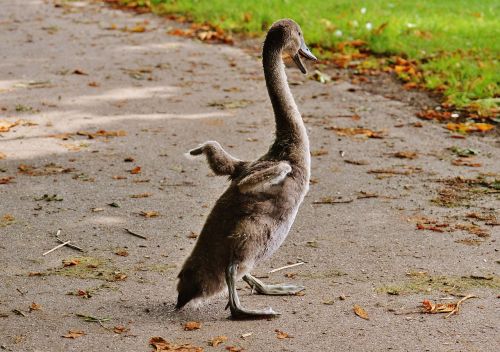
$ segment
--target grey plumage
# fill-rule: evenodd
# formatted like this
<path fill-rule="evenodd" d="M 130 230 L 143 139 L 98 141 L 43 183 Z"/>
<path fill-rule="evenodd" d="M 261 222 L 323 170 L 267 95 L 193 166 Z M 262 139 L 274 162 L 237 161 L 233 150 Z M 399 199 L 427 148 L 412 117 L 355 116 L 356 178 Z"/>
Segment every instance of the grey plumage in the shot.
<path fill-rule="evenodd" d="M 309 142 L 305 127 L 288 85 L 282 60 L 282 54 L 287 53 L 300 62 L 299 67 L 304 72 L 304 67 L 300 61 L 299 54 L 310 59 L 315 59 L 305 45 L 299 26 L 291 20 L 282 20 L 273 24 L 266 37 L 263 48 L 263 65 L 266 82 L 275 115 L 276 127 L 276 139 L 266 154 L 254 161 L 242 161 L 229 155 L 217 142 L 208 142 L 190 151 L 191 155 L 205 155 L 210 167 L 216 175 L 229 175 L 230 185 L 218 200 L 208 217 L 192 252 L 185 262 L 179 274 L 177 309 L 194 299 L 210 297 L 229 288 L 230 300 L 229 304 L 233 316 L 238 317 L 274 315 L 278 314 L 270 309 L 263 311 L 249 311 L 241 308 L 234 286 L 234 281 L 245 276 L 245 280 L 253 279 L 249 273 L 256 263 L 272 255 L 285 239 L 294 220 L 299 206 L 308 190 L 310 174 L 310 159 Z"/>

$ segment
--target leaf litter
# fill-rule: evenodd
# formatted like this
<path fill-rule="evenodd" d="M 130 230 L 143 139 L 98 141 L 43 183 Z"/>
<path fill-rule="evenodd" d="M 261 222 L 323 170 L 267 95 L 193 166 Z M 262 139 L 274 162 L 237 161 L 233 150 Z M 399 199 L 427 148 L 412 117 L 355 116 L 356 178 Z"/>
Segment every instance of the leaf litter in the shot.
<path fill-rule="evenodd" d="M 153 346 L 155 352 L 169 351 L 186 352 L 203 352 L 203 348 L 201 347 L 194 346 L 190 344 L 181 344 L 179 345 L 175 343 L 170 342 L 161 337 L 150 337 L 149 344 Z"/>
<path fill-rule="evenodd" d="M 422 303 L 423 313 L 433 314 L 440 313 L 449 313 L 443 318 L 448 319 L 451 315 L 458 314 L 460 309 L 461 304 L 465 301 L 471 298 L 478 298 L 474 295 L 467 295 L 461 299 L 457 302 L 453 303 L 435 303 L 426 299 Z"/>

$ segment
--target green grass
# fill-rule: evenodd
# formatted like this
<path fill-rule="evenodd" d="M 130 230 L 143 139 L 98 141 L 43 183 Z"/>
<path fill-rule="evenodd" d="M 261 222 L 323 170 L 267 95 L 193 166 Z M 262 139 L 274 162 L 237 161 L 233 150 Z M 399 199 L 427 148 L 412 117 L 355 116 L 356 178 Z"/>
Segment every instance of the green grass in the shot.
<path fill-rule="evenodd" d="M 420 81 L 425 88 L 442 90 L 448 102 L 460 107 L 470 106 L 495 108 L 499 106 L 500 100 L 498 58 L 500 54 L 500 30 L 499 11 L 500 3 L 496 0 L 368 0 L 362 1 L 340 0 L 329 1 L 319 0 L 298 1 L 292 0 L 264 0 L 242 1 L 219 0 L 121 0 L 126 3 L 137 3 L 151 6 L 155 12 L 183 14 L 195 22 L 210 22 L 227 31 L 257 35 L 262 35 L 275 20 L 286 17 L 294 19 L 301 25 L 307 42 L 320 57 L 331 57 L 331 51 L 318 48 L 334 49 L 338 43 L 358 39 L 366 41 L 371 52 L 387 56 L 395 55 L 417 60 L 417 65 L 423 72 L 423 76 L 406 78 Z"/>

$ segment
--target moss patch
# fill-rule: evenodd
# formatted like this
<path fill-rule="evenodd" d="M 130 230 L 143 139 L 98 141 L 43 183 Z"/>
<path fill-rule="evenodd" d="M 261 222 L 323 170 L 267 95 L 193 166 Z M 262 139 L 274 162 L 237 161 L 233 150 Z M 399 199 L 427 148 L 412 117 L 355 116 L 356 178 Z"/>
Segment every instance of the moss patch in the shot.
<path fill-rule="evenodd" d="M 500 277 L 496 275 L 487 276 L 485 277 L 469 276 L 465 277 L 455 276 L 431 276 L 424 275 L 420 276 L 413 276 L 407 281 L 400 283 L 395 283 L 377 288 L 377 293 L 385 293 L 395 295 L 440 291 L 450 294 L 461 294 L 467 291 L 478 288 L 483 288 L 495 290 L 500 290 Z"/>
<path fill-rule="evenodd" d="M 112 264 L 111 260 L 93 257 L 74 257 L 64 260 L 63 261 L 63 267 L 59 268 L 51 269 L 47 271 L 47 275 L 59 275 L 83 279 L 97 279 L 107 281 L 121 281 L 125 280 L 127 276 Z"/>

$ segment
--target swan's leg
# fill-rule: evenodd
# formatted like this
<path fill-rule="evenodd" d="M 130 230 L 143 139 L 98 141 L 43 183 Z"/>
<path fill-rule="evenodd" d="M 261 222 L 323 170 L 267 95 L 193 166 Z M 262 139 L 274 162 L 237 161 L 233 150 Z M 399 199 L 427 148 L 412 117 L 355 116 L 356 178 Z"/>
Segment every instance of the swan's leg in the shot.
<path fill-rule="evenodd" d="M 237 268 L 237 264 L 231 263 L 226 269 L 226 282 L 228 287 L 229 295 L 229 301 L 228 305 L 231 311 L 231 314 L 234 319 L 243 319 L 262 318 L 273 317 L 279 315 L 279 313 L 275 312 L 272 308 L 268 308 L 260 310 L 249 310 L 242 307 L 240 303 L 235 284 Z"/>
<path fill-rule="evenodd" d="M 246 274 L 243 278 L 244 281 L 248 283 L 253 290 L 260 294 L 267 295 L 293 295 L 305 289 L 305 287 L 297 285 L 285 284 L 275 284 L 277 285 L 266 284 L 249 274 Z"/>
<path fill-rule="evenodd" d="M 253 173 L 239 181 L 238 186 L 240 192 L 245 193 L 258 193 L 265 192 L 270 190 L 272 186 L 279 184 L 284 181 L 286 177 L 292 170 L 291 166 L 288 162 L 282 161 L 275 165 L 257 172 Z"/>
<path fill-rule="evenodd" d="M 203 144 L 197 148 L 190 150 L 189 154 L 194 156 L 198 155 L 205 154 L 210 167 L 216 175 L 232 175 L 235 170 L 237 165 L 241 162 L 239 159 L 235 158 L 228 153 L 222 148 L 218 142 L 214 141 L 208 141 Z"/>

